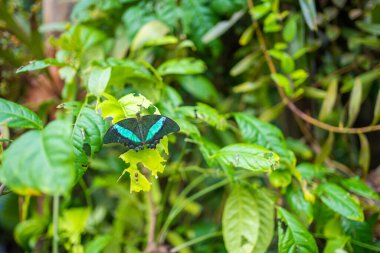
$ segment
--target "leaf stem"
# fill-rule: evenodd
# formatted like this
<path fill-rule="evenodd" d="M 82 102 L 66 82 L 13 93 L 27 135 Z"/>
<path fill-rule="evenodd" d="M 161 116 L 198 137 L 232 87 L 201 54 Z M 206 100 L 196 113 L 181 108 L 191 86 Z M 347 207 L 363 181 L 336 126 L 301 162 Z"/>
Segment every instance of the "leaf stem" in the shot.
<path fill-rule="evenodd" d="M 58 225 L 59 207 L 59 195 L 54 195 L 53 200 L 53 248 L 52 252 L 54 253 L 58 253 L 58 246 L 59 240 L 58 229 Z"/>
<path fill-rule="evenodd" d="M 295 114 L 300 118 L 305 121 L 315 126 L 328 131 L 336 133 L 349 134 L 357 134 L 371 132 L 380 130 L 380 125 L 374 125 L 356 128 L 351 128 L 339 127 L 328 124 L 318 120 L 305 113 L 301 110 L 292 102 L 290 98 L 285 95 L 284 91 L 281 86 L 276 85 L 279 94 L 281 98 L 283 103 Z M 257 21 L 251 13 L 252 24 L 257 36 L 261 51 L 263 52 L 264 57 L 269 69 L 271 74 L 276 74 L 277 71 L 272 59 L 267 50 L 265 39 Z M 254 9 L 254 5 L 252 0 L 247 0 L 247 4 L 249 8 L 249 12 Z"/>

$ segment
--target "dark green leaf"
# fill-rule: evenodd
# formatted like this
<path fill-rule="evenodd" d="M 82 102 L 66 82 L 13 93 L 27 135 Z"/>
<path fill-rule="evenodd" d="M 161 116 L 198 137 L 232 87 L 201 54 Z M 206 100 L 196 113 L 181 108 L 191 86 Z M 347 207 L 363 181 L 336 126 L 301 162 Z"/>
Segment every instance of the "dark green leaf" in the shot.
<path fill-rule="evenodd" d="M 377 193 L 364 182 L 358 177 L 352 177 L 354 178 L 346 179 L 339 182 L 348 190 L 354 193 L 367 198 L 376 199 L 380 199 L 380 197 L 378 193 Z"/>
<path fill-rule="evenodd" d="M 43 128 L 43 124 L 40 118 L 33 112 L 27 108 L 13 102 L 0 98 L 0 123 L 6 123 L 7 126 L 11 128 L 34 128 L 41 129 Z"/>
<path fill-rule="evenodd" d="M 361 22 L 363 21 L 360 21 L 356 22 L 356 24 L 360 29 L 367 32 L 371 34 L 378 35 L 380 35 L 380 24 L 376 24 Z"/>
<path fill-rule="evenodd" d="M 286 193 L 286 198 L 287 202 L 294 213 L 297 213 L 299 218 L 305 226 L 306 225 L 310 225 L 313 220 L 314 217 L 313 212 L 313 207 L 312 203 L 307 201 L 304 197 L 303 191 L 299 188 L 291 185 Z"/>
<path fill-rule="evenodd" d="M 182 87 L 195 98 L 205 102 L 207 102 L 211 103 L 216 102 L 217 98 L 218 98 L 218 94 L 213 84 L 206 77 L 199 75 L 195 75 L 197 76 L 180 76 L 179 79 L 180 82 Z"/>
<path fill-rule="evenodd" d="M 342 188 L 332 183 L 323 183 L 318 187 L 317 191 L 317 195 L 321 198 L 322 202 L 328 206 L 329 208 L 347 218 L 352 220 L 359 221 L 363 221 L 364 217 L 363 211 L 359 204 L 354 201 L 348 192 L 347 192 Z"/>
<path fill-rule="evenodd" d="M 319 252 L 315 241 L 313 237 L 305 227 L 298 221 L 296 217 L 284 209 L 280 207 L 276 210 L 278 210 L 278 215 L 282 222 L 284 222 L 287 228 L 283 228 L 283 225 L 279 221 L 278 231 L 279 229 L 279 245 L 278 249 L 279 253 L 299 252 L 300 253 L 310 253 Z"/>

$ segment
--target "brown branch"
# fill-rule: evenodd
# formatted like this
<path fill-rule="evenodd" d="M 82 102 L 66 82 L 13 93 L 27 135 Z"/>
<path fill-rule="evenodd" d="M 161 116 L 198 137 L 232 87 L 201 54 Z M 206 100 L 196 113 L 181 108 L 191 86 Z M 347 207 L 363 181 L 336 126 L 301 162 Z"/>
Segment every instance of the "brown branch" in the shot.
<path fill-rule="evenodd" d="M 301 110 L 293 103 L 289 97 L 287 97 L 283 90 L 280 86 L 276 85 L 278 92 L 281 97 L 283 103 L 296 115 L 303 120 L 313 125 L 325 130 L 332 132 L 346 134 L 357 134 L 371 132 L 380 130 L 380 125 L 376 125 L 356 128 L 351 128 L 339 127 L 328 124 L 318 120 L 305 113 Z M 267 50 L 265 39 L 257 21 L 251 13 L 252 24 L 257 36 L 259 44 L 271 74 L 276 74 L 277 71 L 272 59 Z M 249 8 L 249 13 L 254 7 L 253 0 L 246 0 Z"/>

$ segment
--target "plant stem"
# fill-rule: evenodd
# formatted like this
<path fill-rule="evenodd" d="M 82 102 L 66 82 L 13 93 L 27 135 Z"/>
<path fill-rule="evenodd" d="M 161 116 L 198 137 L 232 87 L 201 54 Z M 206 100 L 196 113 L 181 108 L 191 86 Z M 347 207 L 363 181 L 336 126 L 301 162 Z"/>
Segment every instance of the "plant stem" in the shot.
<path fill-rule="evenodd" d="M 300 118 L 305 121 L 313 125 L 325 130 L 336 133 L 349 134 L 357 134 L 371 132 L 380 130 L 380 125 L 365 126 L 367 127 L 351 128 L 339 127 L 328 124 L 318 120 L 303 112 L 292 102 L 290 98 L 286 96 L 281 86 L 276 85 L 279 94 L 281 98 L 283 103 L 295 114 Z M 277 71 L 272 59 L 267 50 L 265 39 L 263 34 L 256 19 L 251 14 L 252 24 L 254 29 L 255 29 L 261 51 L 262 51 L 266 62 L 268 67 L 271 74 L 276 74 Z M 247 4 L 250 12 L 254 7 L 253 0 L 247 0 Z"/>
<path fill-rule="evenodd" d="M 151 191 L 149 191 L 147 195 L 149 206 L 149 216 L 150 220 L 147 245 L 144 251 L 145 252 L 156 252 L 157 250 L 156 244 L 154 238 L 155 240 L 155 231 L 157 216 L 157 209 L 154 202 L 152 193 L 152 189 Z"/>
<path fill-rule="evenodd" d="M 59 195 L 54 195 L 53 200 L 53 248 L 52 252 L 54 253 L 58 253 L 58 246 L 59 240 L 58 229 L 58 225 L 59 207 Z"/>
<path fill-rule="evenodd" d="M 185 248 L 211 238 L 218 237 L 222 235 L 222 232 L 220 231 L 216 231 L 218 232 L 213 232 L 196 238 L 186 242 L 170 250 L 170 253 L 174 253 L 180 251 Z"/>

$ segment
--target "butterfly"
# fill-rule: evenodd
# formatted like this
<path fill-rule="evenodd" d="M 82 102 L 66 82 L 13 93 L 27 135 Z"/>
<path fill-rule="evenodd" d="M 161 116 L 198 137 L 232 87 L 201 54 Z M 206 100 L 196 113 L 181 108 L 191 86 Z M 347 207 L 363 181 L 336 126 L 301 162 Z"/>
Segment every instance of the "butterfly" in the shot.
<path fill-rule="evenodd" d="M 125 145 L 129 149 L 134 149 L 136 152 L 143 149 L 144 145 L 148 148 L 154 149 L 161 139 L 166 135 L 172 133 L 177 132 L 181 129 L 176 122 L 169 118 L 164 116 L 158 115 L 146 115 L 141 117 L 138 113 L 137 118 L 128 118 L 120 121 L 110 127 L 106 133 L 103 140 L 103 144 L 114 143 L 120 143 Z"/>

